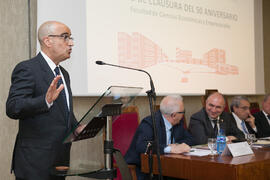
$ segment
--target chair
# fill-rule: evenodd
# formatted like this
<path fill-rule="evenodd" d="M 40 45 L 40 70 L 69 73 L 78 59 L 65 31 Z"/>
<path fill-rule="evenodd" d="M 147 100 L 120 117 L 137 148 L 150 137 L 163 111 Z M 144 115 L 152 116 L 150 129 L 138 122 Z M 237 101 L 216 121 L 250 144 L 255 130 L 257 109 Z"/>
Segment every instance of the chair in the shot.
<path fill-rule="evenodd" d="M 209 96 L 210 95 L 213 93 L 218 92 L 218 90 L 216 89 L 206 89 L 205 91 L 205 95 L 201 96 L 201 102 L 203 107 L 207 106 L 206 105 L 206 100 Z M 227 97 L 224 95 L 223 96 L 225 100 L 225 106 L 224 111 L 226 112 L 230 112 L 230 109 L 228 103 Z"/>
<path fill-rule="evenodd" d="M 201 96 L 201 102 L 204 108 L 206 104 L 206 100 L 210 94 L 217 92 L 219 91 L 216 89 L 205 89 L 205 95 Z"/>
<path fill-rule="evenodd" d="M 114 146 L 115 148 L 120 150 L 121 154 L 124 156 L 126 153 L 129 147 L 133 137 L 139 124 L 139 117 L 138 108 L 135 106 L 130 106 L 128 107 L 127 107 L 123 110 L 121 115 L 116 117 L 113 121 L 112 126 L 112 138 L 114 142 Z M 133 180 L 137 180 L 136 173 L 136 166 L 134 165 L 128 165 L 130 171 L 133 178 Z M 122 178 L 119 169 L 117 168 L 117 178 L 114 179 L 121 180 L 122 180 Z M 114 163 L 114 166 L 116 167 L 118 166 Z"/>
<path fill-rule="evenodd" d="M 183 121 L 184 121 L 184 128 L 187 129 L 187 124 L 185 116 L 182 116 L 184 117 L 180 120 Z M 155 111 L 158 111 L 160 109 L 160 105 L 155 105 Z"/>
<path fill-rule="evenodd" d="M 250 110 L 251 114 L 253 114 L 260 111 L 260 107 L 258 103 L 256 102 L 250 102 Z"/>

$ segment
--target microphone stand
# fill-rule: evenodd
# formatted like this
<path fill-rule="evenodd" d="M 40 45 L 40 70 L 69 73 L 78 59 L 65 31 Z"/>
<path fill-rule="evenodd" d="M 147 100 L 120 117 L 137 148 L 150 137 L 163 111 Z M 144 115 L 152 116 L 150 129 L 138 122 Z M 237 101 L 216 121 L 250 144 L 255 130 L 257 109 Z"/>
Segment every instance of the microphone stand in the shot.
<path fill-rule="evenodd" d="M 150 75 L 150 74 L 146 73 L 149 75 L 150 79 L 151 90 L 146 91 L 148 97 L 150 108 L 151 115 L 153 127 L 153 138 L 154 136 L 153 144 L 153 148 L 157 147 L 156 148 L 157 160 L 158 162 L 159 180 L 163 180 L 163 177 L 161 171 L 160 151 L 159 146 L 159 139 L 157 134 L 156 125 L 155 115 L 154 110 L 156 103 L 156 95 L 152 79 Z M 153 165 L 151 164 L 149 164 L 149 173 L 151 176 L 153 168 L 152 170 Z M 153 163 L 153 161 L 149 159 L 149 162 Z M 153 158 L 149 156 L 148 158 Z"/>
<path fill-rule="evenodd" d="M 153 127 L 153 149 L 157 148 L 156 149 L 157 158 L 158 164 L 158 170 L 159 174 L 158 177 L 159 180 L 163 180 L 163 178 L 161 168 L 160 154 L 159 143 L 159 139 L 157 133 L 156 126 L 156 122 L 155 117 L 154 108 L 156 104 L 156 97 L 155 88 L 150 74 L 146 71 L 139 69 L 133 68 L 117 65 L 106 63 L 102 61 L 96 61 L 96 64 L 101 65 L 107 65 L 116 67 L 121 68 L 127 69 L 134 70 L 146 73 L 149 76 L 150 80 L 150 84 L 151 90 L 146 91 L 148 97 L 150 108 L 151 116 Z M 151 166 L 149 163 L 149 167 L 152 167 L 152 163 Z M 152 171 L 152 168 L 148 170 L 151 171 Z M 148 172 L 150 173 L 148 174 L 152 174 L 152 172 Z M 151 180 L 151 178 L 149 179 Z"/>

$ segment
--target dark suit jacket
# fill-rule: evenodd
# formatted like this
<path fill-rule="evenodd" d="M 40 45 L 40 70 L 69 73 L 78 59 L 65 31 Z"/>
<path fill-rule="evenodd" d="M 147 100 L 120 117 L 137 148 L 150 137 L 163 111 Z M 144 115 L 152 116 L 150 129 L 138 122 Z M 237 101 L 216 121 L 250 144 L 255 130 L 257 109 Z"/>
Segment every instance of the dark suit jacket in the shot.
<path fill-rule="evenodd" d="M 142 120 L 138 128 L 137 129 L 130 146 L 125 156 L 125 159 L 128 164 L 134 164 L 138 167 L 140 167 L 140 155 L 141 153 L 145 153 L 148 141 L 152 141 L 153 139 L 153 126 L 151 116 L 148 116 Z M 160 153 L 162 154 L 164 153 L 164 149 L 167 145 L 166 138 L 166 131 L 164 121 L 163 119 L 160 111 L 159 111 L 155 113 L 156 126 L 157 132 L 159 139 L 159 143 Z M 181 120 L 179 124 L 175 125 L 173 130 L 174 134 L 173 136 L 175 141 L 175 143 L 185 143 L 189 145 L 192 145 L 192 138 L 188 131 L 183 128 L 184 122 Z"/>
<path fill-rule="evenodd" d="M 245 124 L 249 133 L 252 134 L 256 134 L 257 137 L 257 134 L 252 128 L 249 124 L 250 123 L 245 122 Z M 233 115 L 231 113 L 231 118 L 234 120 L 235 124 L 236 124 L 236 121 Z M 241 131 L 238 127 L 237 128 Z M 245 133 L 243 132 L 242 132 L 243 134 Z M 236 125 L 236 126 L 237 126 L 238 125 Z"/>
<path fill-rule="evenodd" d="M 65 118 L 63 97 L 59 96 L 57 100 L 54 101 L 52 106 L 48 109 L 45 99 L 46 92 L 52 81 L 55 77 L 49 66 L 41 54 L 40 53 L 32 59 L 19 63 L 12 72 L 12 82 L 6 104 L 6 112 L 9 117 L 13 119 L 19 119 L 19 130 L 17 136 L 13 154 L 12 169 L 17 177 L 23 178 L 29 180 L 49 180 L 50 172 L 51 168 L 56 165 L 68 165 L 70 152 L 71 143 L 65 144 L 62 143 L 63 138 L 67 135 L 68 131 L 76 125 L 76 120 L 73 113 L 72 99 L 72 95 L 70 87 L 70 81 L 68 73 L 61 67 L 60 67 L 65 79 L 69 94 L 70 108 L 69 119 Z"/>
<path fill-rule="evenodd" d="M 261 111 L 259 112 L 258 112 L 254 114 L 255 120 L 255 124 L 257 128 L 257 135 L 256 133 L 257 138 L 265 137 L 269 137 L 270 135 L 270 126 L 267 119 L 262 111 Z"/>
<path fill-rule="evenodd" d="M 198 112 L 196 113 L 191 116 L 189 126 L 189 130 L 193 138 L 193 144 L 206 144 L 208 140 L 208 138 L 213 137 L 214 137 L 214 129 L 211 123 L 205 110 L 205 108 L 203 108 Z M 244 138 L 244 134 L 237 128 L 236 123 L 237 122 L 233 121 L 230 114 L 226 112 L 223 112 L 220 116 L 220 128 L 224 131 L 226 136 L 234 136 L 239 139 L 243 139 Z"/>

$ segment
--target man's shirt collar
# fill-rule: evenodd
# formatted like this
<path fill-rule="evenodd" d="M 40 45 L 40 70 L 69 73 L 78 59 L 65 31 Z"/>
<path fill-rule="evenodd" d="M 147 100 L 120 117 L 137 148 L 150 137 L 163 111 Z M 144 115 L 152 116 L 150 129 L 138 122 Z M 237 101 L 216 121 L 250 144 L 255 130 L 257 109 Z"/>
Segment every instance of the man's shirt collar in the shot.
<path fill-rule="evenodd" d="M 40 51 L 41 54 L 47 63 L 54 74 L 55 74 L 54 69 L 57 67 L 55 63 L 42 51 Z"/>

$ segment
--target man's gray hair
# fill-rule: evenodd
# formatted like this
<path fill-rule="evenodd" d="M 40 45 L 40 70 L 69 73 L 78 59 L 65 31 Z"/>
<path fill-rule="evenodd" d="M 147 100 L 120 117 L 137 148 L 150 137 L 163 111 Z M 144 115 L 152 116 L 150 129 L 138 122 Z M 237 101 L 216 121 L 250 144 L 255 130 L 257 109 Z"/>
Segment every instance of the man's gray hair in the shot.
<path fill-rule="evenodd" d="M 264 100 L 262 101 L 266 102 L 270 96 L 270 94 L 266 94 L 264 97 Z"/>
<path fill-rule="evenodd" d="M 160 110 L 162 114 L 170 115 L 171 114 L 175 112 L 176 112 L 180 111 L 179 104 L 181 102 L 183 102 L 183 100 L 182 96 L 178 95 L 167 95 L 169 96 L 164 97 L 161 102 L 160 105 Z"/>
<path fill-rule="evenodd" d="M 249 102 L 248 98 L 245 96 L 235 96 L 232 100 L 230 107 L 232 113 L 233 111 L 234 113 L 233 108 L 234 107 L 239 107 L 240 106 L 240 102 L 241 100 L 245 100 Z"/>

